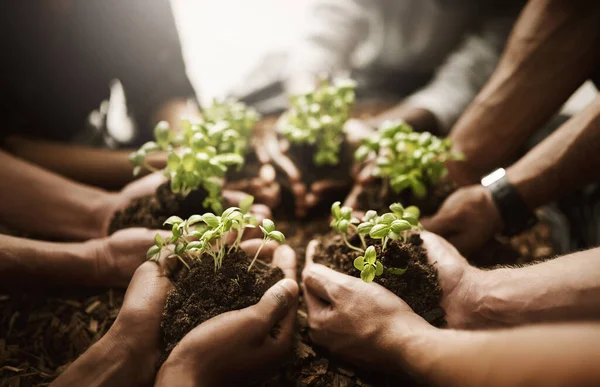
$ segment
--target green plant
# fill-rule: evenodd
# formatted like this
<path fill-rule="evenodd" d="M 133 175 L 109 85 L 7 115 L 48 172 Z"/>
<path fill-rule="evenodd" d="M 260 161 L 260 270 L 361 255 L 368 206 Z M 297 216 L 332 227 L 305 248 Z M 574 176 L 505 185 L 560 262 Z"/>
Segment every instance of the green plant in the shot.
<path fill-rule="evenodd" d="M 355 153 L 355 159 L 361 162 L 370 157 L 376 160 L 372 175 L 382 178 L 385 190 L 389 186 L 397 195 L 406 189 L 411 189 L 415 196 L 421 198 L 427 194 L 427 189 L 436 183 L 448 173 L 444 163 L 449 160 L 464 160 L 464 155 L 451 151 L 452 143 L 450 139 L 441 139 L 428 132 L 418 133 L 414 132 L 411 126 L 403 121 L 387 121 L 379 127 L 376 133 L 364 140 L 362 144 Z"/>
<path fill-rule="evenodd" d="M 253 196 L 248 196 L 240 203 L 240 207 L 233 207 L 226 209 L 220 217 L 210 212 L 202 215 L 193 215 L 185 220 L 176 216 L 172 216 L 163 223 L 171 226 L 171 235 L 164 239 L 160 234 L 156 234 L 153 245 L 147 252 L 147 259 L 158 261 L 165 250 L 169 252 L 168 258 L 177 258 L 189 269 L 188 261 L 199 260 L 207 257 L 213 260 L 215 271 L 221 267 L 225 256 L 238 249 L 245 230 L 258 226 L 257 219 L 248 212 L 253 201 Z M 275 230 L 273 222 L 268 219 L 264 219 L 261 228 L 265 234 L 262 244 L 256 253 L 248 268 L 250 271 L 262 248 L 268 240 L 274 240 L 281 243 L 285 243 L 285 236 L 280 232 Z M 237 237 L 228 249 L 226 242 L 230 232 L 237 232 Z"/>
<path fill-rule="evenodd" d="M 221 196 L 222 180 L 230 167 L 243 165 L 252 129 L 259 117 L 255 111 L 238 102 L 215 102 L 203 111 L 204 119 L 195 122 L 185 119 L 181 120 L 181 131 L 175 135 L 167 122 L 162 121 L 157 124 L 154 130 L 155 141 L 148 142 L 129 156 L 134 166 L 134 174 L 138 175 L 142 168 L 158 171 L 147 162 L 148 156 L 155 152 L 166 152 L 167 165 L 162 171 L 170 181 L 171 191 L 185 196 L 201 186 L 209 193 L 202 206 L 210 208 L 217 213 L 222 212 Z"/>
<path fill-rule="evenodd" d="M 376 211 L 371 210 L 367 211 L 361 222 L 357 219 L 352 217 L 352 209 L 348 207 L 341 207 L 340 202 L 336 202 L 332 205 L 331 212 L 333 219 L 330 225 L 333 229 L 342 234 L 343 241 L 349 248 L 363 254 L 354 260 L 354 266 L 361 271 L 361 278 L 366 282 L 371 282 L 374 278 L 386 272 L 396 275 L 403 275 L 407 268 L 384 267 L 377 259 L 375 247 L 367 244 L 366 236 L 370 236 L 371 240 L 380 241 L 382 252 L 386 250 L 389 241 L 401 239 L 406 244 L 409 232 L 422 229 L 419 222 L 420 212 L 418 208 L 414 206 L 405 208 L 399 203 L 395 203 L 389 206 L 391 212 L 378 215 Z M 361 246 L 353 246 L 348 239 L 349 231 L 355 232 L 361 240 Z"/>
<path fill-rule="evenodd" d="M 349 117 L 351 108 L 355 100 L 355 82 L 351 80 L 336 79 L 331 83 L 327 80 L 323 79 L 315 90 L 304 94 L 295 95 L 290 98 L 291 106 L 285 115 L 283 123 L 278 130 L 293 143 L 302 144 L 316 145 L 317 149 L 312 159 L 316 165 L 334 165 L 339 163 L 339 154 L 341 145 L 343 141 L 343 126 Z"/>

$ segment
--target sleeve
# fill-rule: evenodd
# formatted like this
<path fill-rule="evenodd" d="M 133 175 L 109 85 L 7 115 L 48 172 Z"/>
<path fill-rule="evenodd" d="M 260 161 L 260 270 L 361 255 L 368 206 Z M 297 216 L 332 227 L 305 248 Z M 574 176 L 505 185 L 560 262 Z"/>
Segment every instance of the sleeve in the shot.
<path fill-rule="evenodd" d="M 169 0 L 110 0 L 103 3 L 101 13 L 106 11 L 103 36 L 111 46 L 107 49 L 117 66 L 118 77 L 124 87 L 128 103 L 136 116 L 148 114 L 165 102 L 174 98 L 192 98 L 195 94 L 192 86 L 187 76 L 179 37 Z"/>
<path fill-rule="evenodd" d="M 379 4 L 374 0 L 319 0 L 314 1 L 297 45 L 291 48 L 288 69 L 289 78 L 286 86 L 288 90 L 297 88 L 299 79 L 295 81 L 294 77 L 300 78 L 322 73 L 337 73 L 349 71 L 352 66 L 352 57 L 358 46 L 367 39 L 372 18 L 376 17 Z"/>
<path fill-rule="evenodd" d="M 509 9 L 497 10 L 493 12 L 494 16 L 487 18 L 477 30 L 467 35 L 456 51 L 449 56 L 445 62 L 437 71 L 432 81 L 427 85 L 407 98 L 405 102 L 407 107 L 414 107 L 423 108 L 434 114 L 442 132 L 448 133 L 453 125 L 475 97 L 491 75 L 499 62 L 506 41 L 521 7 L 513 7 Z"/>

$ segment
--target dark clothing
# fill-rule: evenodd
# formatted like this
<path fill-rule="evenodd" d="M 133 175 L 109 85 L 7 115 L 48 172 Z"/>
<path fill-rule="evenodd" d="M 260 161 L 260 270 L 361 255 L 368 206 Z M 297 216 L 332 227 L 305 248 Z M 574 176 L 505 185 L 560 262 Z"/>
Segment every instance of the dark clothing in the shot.
<path fill-rule="evenodd" d="M 174 19 L 168 0 L 19 0 L 1 2 L 0 7 L 0 110 L 0 133 L 17 132 L 53 140 L 68 141 L 83 127 L 90 112 L 99 107 L 101 101 L 109 97 L 109 82 L 115 78 L 121 81 L 126 95 L 129 109 L 142 133 L 150 133 L 150 114 L 164 102 L 174 97 L 189 98 L 195 95 L 186 74 Z"/>

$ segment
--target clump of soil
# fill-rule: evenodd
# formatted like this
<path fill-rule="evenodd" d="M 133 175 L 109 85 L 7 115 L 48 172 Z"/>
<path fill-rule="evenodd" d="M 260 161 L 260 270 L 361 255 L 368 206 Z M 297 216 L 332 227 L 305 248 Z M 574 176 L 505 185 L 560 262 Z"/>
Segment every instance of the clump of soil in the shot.
<path fill-rule="evenodd" d="M 408 242 L 404 243 L 398 240 L 389 242 L 385 251 L 381 253 L 381 243 L 367 238 L 367 243 L 375 246 L 378 258 L 385 267 L 408 268 L 403 275 L 396 275 L 385 273 L 375 278 L 374 282 L 378 283 L 385 287 L 401 298 L 418 314 L 435 326 L 441 326 L 445 323 L 443 310 L 439 305 L 442 293 L 438 280 L 436 268 L 427 262 L 427 254 L 422 240 L 418 234 L 410 235 Z M 346 274 L 356 277 L 360 277 L 360 273 L 353 265 L 354 259 L 361 254 L 350 249 L 344 244 L 341 236 L 337 235 L 322 237 L 313 259 L 315 263 L 319 263 Z M 350 243 L 356 246 L 360 245 L 359 237 L 355 235 L 350 239 Z"/>
<path fill-rule="evenodd" d="M 153 229 L 158 229 L 163 228 L 164 221 L 170 216 L 175 215 L 186 218 L 196 213 L 207 210 L 201 205 L 208 194 L 204 189 L 200 187 L 189 194 L 185 197 L 179 194 L 172 193 L 168 182 L 157 187 L 156 194 L 134 199 L 125 209 L 116 212 L 111 221 L 109 228 L 109 235 L 121 229 L 136 227 L 145 227 Z"/>
<path fill-rule="evenodd" d="M 162 356 L 160 361 L 161 365 L 172 350 L 182 338 L 194 328 L 204 322 L 220 314 L 244 308 L 256 304 L 267 290 L 284 277 L 281 269 L 256 261 L 250 272 L 248 269 L 251 259 L 243 250 L 238 250 L 224 257 L 222 267 L 216 273 L 212 259 L 204 259 L 200 261 L 194 261 L 190 266 L 191 270 L 182 270 L 174 281 L 175 288 L 169 293 L 163 313 L 160 326 L 161 333 Z"/>
<path fill-rule="evenodd" d="M 432 187 L 428 187 L 428 194 L 423 198 L 419 198 L 414 195 L 410 189 L 406 189 L 399 194 L 394 193 L 389 187 L 383 195 L 382 181 L 378 180 L 368 185 L 358 198 L 358 206 L 357 210 L 372 209 L 378 211 L 386 211 L 390 205 L 396 202 L 400 202 L 405 206 L 413 205 L 419 207 L 423 215 L 428 216 L 433 215 L 440 207 L 447 197 L 456 190 L 456 186 L 448 179 L 442 179 Z"/>

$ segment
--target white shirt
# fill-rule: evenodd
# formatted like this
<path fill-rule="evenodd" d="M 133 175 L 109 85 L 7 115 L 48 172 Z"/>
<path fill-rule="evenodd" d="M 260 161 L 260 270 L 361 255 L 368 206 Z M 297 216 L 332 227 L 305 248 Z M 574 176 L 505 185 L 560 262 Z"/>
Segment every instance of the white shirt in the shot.
<path fill-rule="evenodd" d="M 291 47 L 288 71 L 293 80 L 288 84 L 294 89 L 293 77 L 311 74 L 351 71 L 368 82 L 369 78 L 384 78 L 388 74 L 402 73 L 409 77 L 420 77 L 427 73 L 428 84 L 419 90 L 406 90 L 406 94 L 413 93 L 404 101 L 407 105 L 424 108 L 432 112 L 437 118 L 443 129 L 449 130 L 492 73 L 497 63 L 522 2 L 505 0 L 498 5 L 483 7 L 473 0 L 316 0 L 310 13 L 305 30 L 299 43 Z"/>

